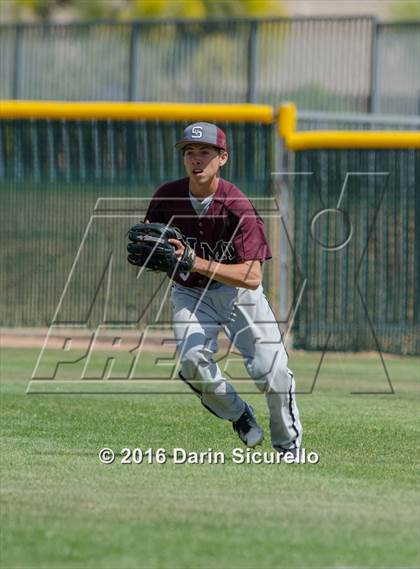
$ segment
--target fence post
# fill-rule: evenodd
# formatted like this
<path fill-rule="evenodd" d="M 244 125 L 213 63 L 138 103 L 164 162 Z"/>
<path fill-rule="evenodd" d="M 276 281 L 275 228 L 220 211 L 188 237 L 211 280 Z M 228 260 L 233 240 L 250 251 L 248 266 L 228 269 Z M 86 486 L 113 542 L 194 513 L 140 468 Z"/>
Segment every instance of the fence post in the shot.
<path fill-rule="evenodd" d="M 414 226 L 416 229 L 414 239 L 414 282 L 418 284 L 414 288 L 413 320 L 415 327 L 420 323 L 420 290 L 418 285 L 420 277 L 420 232 L 418 229 L 420 226 L 420 191 L 414 191 L 414 206 L 415 210 L 414 215 Z"/>
<path fill-rule="evenodd" d="M 22 58 L 22 43 L 23 29 L 21 24 L 17 24 L 16 27 L 15 41 L 14 52 L 14 66 L 13 87 L 13 91 L 12 95 L 13 99 L 18 99 L 22 98 L 23 73 Z"/>
<path fill-rule="evenodd" d="M 290 168 L 293 168 L 290 155 L 283 140 L 276 131 L 274 166 L 274 172 L 272 172 L 272 192 L 278 204 L 280 217 L 276 219 L 277 224 L 274 228 L 275 238 L 274 247 L 278 256 L 279 262 L 276 266 L 276 276 L 274 280 L 274 288 L 277 294 L 275 299 L 278 321 L 287 341 L 287 348 L 291 349 L 293 345 L 293 335 L 291 327 L 293 323 L 290 318 L 290 311 L 293 301 L 293 272 L 292 256 L 289 245 L 289 239 L 293 246 L 294 235 L 293 210 L 293 197 L 290 186 L 291 182 Z"/>
<path fill-rule="evenodd" d="M 256 75 L 257 63 L 256 58 L 257 54 L 256 53 L 257 25 L 257 21 L 252 21 L 250 25 L 247 54 L 248 56 L 248 79 L 247 94 L 246 99 L 249 104 L 255 102 L 256 95 L 255 91 L 256 83 Z"/>
<path fill-rule="evenodd" d="M 374 18 L 373 18 L 371 47 L 370 60 L 370 85 L 368 103 L 368 113 L 375 113 L 379 112 L 378 84 L 379 64 L 379 52 L 378 48 L 379 36 L 381 28 L 381 24 Z"/>
<path fill-rule="evenodd" d="M 131 27 L 130 43 L 129 62 L 129 75 L 128 98 L 129 101 L 135 101 L 140 99 L 138 91 L 139 71 L 139 43 L 140 31 L 138 23 L 133 23 Z"/>

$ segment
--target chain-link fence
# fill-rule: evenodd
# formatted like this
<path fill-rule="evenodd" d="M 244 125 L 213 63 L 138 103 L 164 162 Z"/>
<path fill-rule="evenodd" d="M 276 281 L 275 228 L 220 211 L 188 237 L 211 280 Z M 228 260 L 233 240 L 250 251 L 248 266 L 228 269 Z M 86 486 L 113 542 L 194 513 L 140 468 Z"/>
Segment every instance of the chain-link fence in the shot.
<path fill-rule="evenodd" d="M 278 200 L 290 240 L 286 239 L 280 218 L 263 214 L 275 258 L 265 268 L 265 287 L 280 315 L 285 313 L 280 302 L 290 299 L 285 323 L 294 312 L 293 333 L 295 346 L 310 349 L 360 350 L 381 348 L 398 353 L 419 353 L 420 275 L 420 204 L 417 186 L 420 156 L 419 149 L 381 150 L 306 150 L 283 154 L 289 158 L 282 175 L 288 169 L 289 207 L 283 193 L 285 186 L 275 174 L 281 164 L 276 124 L 219 122 L 228 137 L 231 153 L 223 175 L 255 199 Z M 2 324 L 8 326 L 46 326 L 51 322 L 65 290 L 58 321 L 94 324 L 103 316 L 104 296 L 108 283 L 112 293 L 106 308 L 109 322 L 135 322 L 136 314 L 145 323 L 155 322 L 157 312 L 164 321 L 170 320 L 170 308 L 167 301 L 161 311 L 166 286 L 151 272 L 138 281 L 125 259 L 125 232 L 131 224 L 141 219 L 154 188 L 163 182 L 183 176 L 182 159 L 173 147 L 185 124 L 181 122 L 150 121 L 4 120 L 0 122 L 0 177 L 2 252 L 1 301 Z M 407 120 L 394 118 L 314 113 L 299 113 L 299 126 L 306 129 L 344 128 L 383 129 L 407 127 Z M 415 119 L 409 127 L 420 127 L 420 120 Z M 288 284 L 295 294 L 288 293 Z M 291 278 L 283 280 L 288 271 Z"/>
<path fill-rule="evenodd" d="M 136 280 L 134 268 L 126 262 L 126 232 L 129 227 L 143 218 L 153 190 L 164 182 L 185 176 L 181 154 L 173 148 L 184 127 L 185 123 L 114 121 L 0 121 L 0 193 L 2 206 L 0 214 L 2 249 L 1 302 L 2 326 L 46 326 L 51 323 L 64 288 L 70 285 L 58 317 L 60 321 L 97 324 L 103 302 L 103 277 L 111 254 L 114 265 L 112 287 L 108 309 L 108 321 L 131 323 L 141 316 L 139 303 L 154 299 L 142 321 L 153 322 L 162 300 L 162 294 L 154 295 L 162 280 L 152 273 L 144 274 L 141 281 Z M 220 122 L 227 135 L 232 152 L 223 176 L 237 184 L 248 195 L 259 198 L 269 195 L 274 152 L 275 132 L 272 124 L 226 123 Z M 162 316 L 168 318 L 170 307 L 166 302 Z M 74 272 L 70 278 L 75 257 L 79 255 Z"/>
<path fill-rule="evenodd" d="M 420 90 L 420 75 L 417 68 L 420 57 L 420 23 L 380 24 L 370 17 L 348 18 L 302 18 L 271 20 L 246 20 L 154 23 L 146 22 L 123 23 L 43 24 L 0 26 L 0 98 L 9 99 L 218 102 L 256 102 L 277 105 L 282 99 L 294 100 L 301 109 L 313 110 L 377 112 L 415 114 L 419 112 Z"/>
<path fill-rule="evenodd" d="M 293 301 L 297 303 L 293 329 L 295 346 L 307 349 L 360 350 L 379 350 L 411 354 L 420 353 L 420 298 L 418 285 L 420 274 L 420 195 L 417 190 L 420 165 L 420 151 L 416 149 L 385 150 L 348 148 L 309 150 L 286 153 L 288 168 L 293 174 L 289 179 L 291 231 L 293 235 Z M 298 112 L 298 130 L 362 130 L 420 130 L 420 119 L 389 116 Z"/>
<path fill-rule="evenodd" d="M 374 80 L 375 88 L 373 95 L 372 105 L 375 110 L 385 113 L 406 114 L 420 114 L 420 74 L 419 70 L 420 54 L 420 22 L 400 24 L 384 24 L 377 27 L 377 38 L 375 71 L 376 75 Z"/>
<path fill-rule="evenodd" d="M 416 181 L 420 163 L 420 151 L 408 150 L 335 150 L 303 151 L 296 154 L 295 169 L 299 172 L 313 172 L 311 176 L 297 176 L 293 188 L 294 207 L 295 286 L 299 288 L 305 279 L 305 286 L 296 315 L 294 326 L 295 346 L 308 349 L 361 350 L 376 350 L 380 347 L 386 351 L 414 354 L 419 352 L 419 321 L 420 307 L 417 283 L 419 276 L 419 244 L 415 237 L 415 230 L 419 223 L 420 201 L 416 192 Z"/>

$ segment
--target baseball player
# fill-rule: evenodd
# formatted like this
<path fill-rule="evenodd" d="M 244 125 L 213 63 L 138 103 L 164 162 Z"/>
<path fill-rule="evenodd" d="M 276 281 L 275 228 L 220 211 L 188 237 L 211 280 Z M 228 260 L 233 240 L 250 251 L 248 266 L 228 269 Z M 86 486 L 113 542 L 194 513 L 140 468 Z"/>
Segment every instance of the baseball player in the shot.
<path fill-rule="evenodd" d="M 245 445 L 252 448 L 261 443 L 264 435 L 251 406 L 244 401 L 223 375 L 213 356 L 217 349 L 217 335 L 222 328 L 243 357 L 246 368 L 259 390 L 265 394 L 270 418 L 271 443 L 276 451 L 283 453 L 289 451 L 296 457 L 301 442 L 302 430 L 295 398 L 295 385 L 293 375 L 287 366 L 287 356 L 275 317 L 263 292 L 261 264 L 272 257 L 264 231 L 264 224 L 250 201 L 236 186 L 220 177 L 220 169 L 229 160 L 225 133 L 214 124 L 199 122 L 187 126 L 182 139 L 174 146 L 182 153 L 187 177 L 167 183 L 158 188 L 151 201 L 145 219 L 146 223 L 161 223 L 177 227 L 186 239 L 169 239 L 176 248 L 175 256 L 179 259 L 189 258 L 188 270 L 173 272 L 171 294 L 174 330 L 180 357 L 180 377 L 197 395 L 208 410 L 218 417 L 232 422 L 233 428 Z"/>

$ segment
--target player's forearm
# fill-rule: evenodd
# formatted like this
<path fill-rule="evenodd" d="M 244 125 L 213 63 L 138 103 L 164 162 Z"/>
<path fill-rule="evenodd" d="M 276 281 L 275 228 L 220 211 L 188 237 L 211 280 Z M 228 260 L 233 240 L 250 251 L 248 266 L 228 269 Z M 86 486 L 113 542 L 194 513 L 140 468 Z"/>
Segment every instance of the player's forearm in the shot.
<path fill-rule="evenodd" d="M 224 284 L 236 287 L 248 288 L 253 290 L 257 289 L 261 282 L 261 274 L 260 263 L 254 260 L 252 263 L 228 264 L 219 263 L 212 260 L 206 260 L 196 256 L 192 272 L 197 272 L 205 276 L 213 279 Z"/>

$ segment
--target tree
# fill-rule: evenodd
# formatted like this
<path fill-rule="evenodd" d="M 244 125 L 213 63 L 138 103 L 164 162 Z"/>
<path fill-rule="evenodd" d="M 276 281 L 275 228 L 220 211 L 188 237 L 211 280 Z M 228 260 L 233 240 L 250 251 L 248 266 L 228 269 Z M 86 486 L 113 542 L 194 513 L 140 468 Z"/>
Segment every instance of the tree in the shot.
<path fill-rule="evenodd" d="M 3 18 L 12 21 L 25 21 L 29 20 L 50 21 L 109 19 L 127 20 L 136 19 L 153 19 L 162 20 L 174 18 L 187 19 L 228 18 L 237 17 L 252 18 L 284 16 L 285 12 L 282 0 L 1 0 Z"/>
<path fill-rule="evenodd" d="M 420 20 L 420 5 L 419 0 L 395 0 L 390 6 L 389 12 L 391 17 L 395 20 Z"/>

